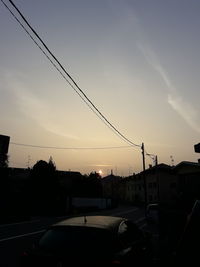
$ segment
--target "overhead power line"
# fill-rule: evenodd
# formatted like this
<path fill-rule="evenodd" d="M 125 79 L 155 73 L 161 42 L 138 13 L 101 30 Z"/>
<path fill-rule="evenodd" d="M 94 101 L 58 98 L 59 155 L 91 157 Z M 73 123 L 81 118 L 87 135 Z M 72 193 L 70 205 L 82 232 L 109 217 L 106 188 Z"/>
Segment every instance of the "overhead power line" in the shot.
<path fill-rule="evenodd" d="M 28 144 L 24 144 L 20 143 L 10 142 L 11 145 L 13 145 L 27 147 L 37 148 L 44 149 L 49 149 L 66 150 L 99 150 L 114 149 L 131 148 L 132 146 L 128 145 L 130 146 L 121 146 L 105 147 L 63 147 L 47 146 L 36 145 Z"/>
<path fill-rule="evenodd" d="M 59 73 L 63 78 L 74 90 L 85 103 L 95 114 L 103 123 L 113 131 L 113 130 L 110 126 L 106 124 L 102 117 L 93 109 L 92 108 L 89 104 L 84 98 L 70 82 L 60 70 L 47 54 L 44 50 L 37 42 L 34 38 L 28 31 L 15 15 L 5 3 L 1 0 L 6 7 L 15 19 L 17 21 L 27 34 L 32 40 L 35 44 L 41 51 L 43 53 L 53 66 Z M 115 134 L 117 134 L 116 131 Z"/>
<path fill-rule="evenodd" d="M 74 90 L 85 103 L 95 114 L 103 123 L 113 131 L 113 130 L 110 126 L 106 124 L 102 117 L 93 109 L 92 108 L 89 104 L 84 98 L 70 82 L 60 70 L 47 54 L 44 50 L 38 43 L 34 38 L 28 31 L 15 15 L 5 3 L 1 0 L 15 19 L 17 21 L 27 34 L 32 40 L 35 44 L 41 51 L 50 62 L 53 66 L 59 73 L 63 78 Z M 117 134 L 116 131 L 115 134 Z"/>
<path fill-rule="evenodd" d="M 30 33 L 15 15 L 5 2 L 2 0 L 1 1 L 4 5 L 10 12 L 15 19 L 26 32 L 28 35 L 34 42 L 47 58 L 56 69 L 79 96 L 88 106 L 104 123 L 107 126 L 118 136 L 124 141 L 130 145 L 133 146 L 140 147 L 142 146 L 134 143 L 124 135 L 111 123 L 88 97 L 67 71 L 66 70 L 60 62 L 50 50 L 39 35 L 38 34 L 33 28 L 19 9 L 14 3 L 12 0 L 8 0 L 20 16 L 22 19 L 32 32 L 39 40 L 51 56 L 62 70 L 65 74 L 65 75 L 61 72 L 61 71 L 42 48 Z M 68 79 L 64 76 L 66 75 L 67 75 Z"/>

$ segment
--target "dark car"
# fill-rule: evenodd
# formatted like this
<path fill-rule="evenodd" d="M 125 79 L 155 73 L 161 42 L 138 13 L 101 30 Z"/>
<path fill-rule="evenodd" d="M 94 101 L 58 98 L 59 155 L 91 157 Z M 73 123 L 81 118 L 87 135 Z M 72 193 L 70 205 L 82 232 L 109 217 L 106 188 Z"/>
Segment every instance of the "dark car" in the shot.
<path fill-rule="evenodd" d="M 149 260 L 148 243 L 145 234 L 132 222 L 124 218 L 107 216 L 89 216 L 85 217 L 76 217 L 64 220 L 51 226 L 42 236 L 34 249 L 25 253 L 21 260 L 21 266 L 58 266 L 111 266 L 115 265 L 126 266 L 144 266 Z"/>

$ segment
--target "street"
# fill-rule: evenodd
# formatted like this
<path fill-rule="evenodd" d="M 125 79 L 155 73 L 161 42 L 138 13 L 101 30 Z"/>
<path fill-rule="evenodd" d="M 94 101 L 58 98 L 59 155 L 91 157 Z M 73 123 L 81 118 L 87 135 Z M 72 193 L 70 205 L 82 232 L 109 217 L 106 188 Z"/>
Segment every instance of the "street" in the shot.
<path fill-rule="evenodd" d="M 31 221 L 11 224 L 7 225 L 0 225 L 0 267 L 14 267 L 18 266 L 18 262 L 20 254 L 22 254 L 27 249 L 31 248 L 33 243 L 38 239 L 48 226 L 61 220 L 67 217 L 59 217 L 55 218 L 35 218 Z M 148 230 L 148 226 L 146 223 L 144 215 L 144 209 L 139 208 L 137 207 L 130 206 L 126 207 L 119 207 L 111 210 L 105 210 L 98 212 L 93 212 L 92 215 L 108 215 L 124 217 L 130 219 L 134 222 L 141 228 L 144 230 Z M 154 234 L 156 235 L 156 230 Z"/>

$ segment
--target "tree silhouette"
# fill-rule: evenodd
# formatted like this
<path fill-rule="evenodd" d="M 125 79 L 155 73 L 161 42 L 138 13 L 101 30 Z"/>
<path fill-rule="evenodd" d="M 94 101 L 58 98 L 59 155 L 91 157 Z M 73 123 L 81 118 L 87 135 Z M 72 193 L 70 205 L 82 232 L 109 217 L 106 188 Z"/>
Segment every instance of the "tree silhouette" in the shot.
<path fill-rule="evenodd" d="M 85 193 L 84 191 L 85 196 L 90 197 L 102 197 L 102 191 L 101 176 L 98 174 L 100 173 L 92 172 L 88 175 L 90 176 L 86 176 L 84 180 L 84 185 Z"/>
<path fill-rule="evenodd" d="M 8 154 L 0 154 L 0 168 L 8 168 L 9 162 L 9 158 Z"/>
<path fill-rule="evenodd" d="M 54 161 L 53 160 L 52 156 L 50 156 L 49 161 L 48 163 L 50 168 L 52 168 L 52 172 L 53 170 L 56 171 L 56 165 Z"/>
<path fill-rule="evenodd" d="M 45 161 L 41 160 L 36 163 L 31 171 L 30 184 L 30 191 L 32 212 L 39 215 L 52 215 L 56 213 L 57 203 L 58 205 L 59 189 L 59 185 L 56 174 L 56 169 L 55 164 L 52 159 L 51 156 L 48 163 Z"/>

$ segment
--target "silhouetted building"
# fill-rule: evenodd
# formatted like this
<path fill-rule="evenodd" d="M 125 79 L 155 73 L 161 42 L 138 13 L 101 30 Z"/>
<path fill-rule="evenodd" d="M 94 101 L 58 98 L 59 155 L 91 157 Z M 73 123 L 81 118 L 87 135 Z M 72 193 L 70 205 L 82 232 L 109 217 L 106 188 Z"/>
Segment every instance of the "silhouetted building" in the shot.
<path fill-rule="evenodd" d="M 124 200 L 127 202 L 139 204 L 145 202 L 144 193 L 144 175 L 145 175 L 147 190 L 147 203 L 153 203 L 158 202 L 169 203 L 174 201 L 177 197 L 176 176 L 171 166 L 162 163 L 155 166 L 151 166 L 143 172 L 134 175 L 123 179 Z"/>
<path fill-rule="evenodd" d="M 117 176 L 113 175 L 112 171 L 111 170 L 111 174 L 101 179 L 102 184 L 103 188 L 103 196 L 106 198 L 120 199 L 120 184 L 122 180 L 122 177 Z"/>
<path fill-rule="evenodd" d="M 179 195 L 185 201 L 189 201 L 193 202 L 195 199 L 199 199 L 200 197 L 200 163 L 186 161 L 182 161 L 177 165 L 174 168 L 177 178 L 177 184 Z"/>
<path fill-rule="evenodd" d="M 147 202 L 150 203 L 160 202 L 161 203 L 171 203 L 176 200 L 177 193 L 176 180 L 176 176 L 173 171 L 172 167 L 166 164 L 162 163 L 161 163 L 146 170 L 145 175 L 146 175 L 147 187 Z"/>
<path fill-rule="evenodd" d="M 9 146 L 10 138 L 9 136 L 1 135 L 0 136 L 0 167 L 7 167 L 7 159 L 8 161 L 7 155 Z"/>

